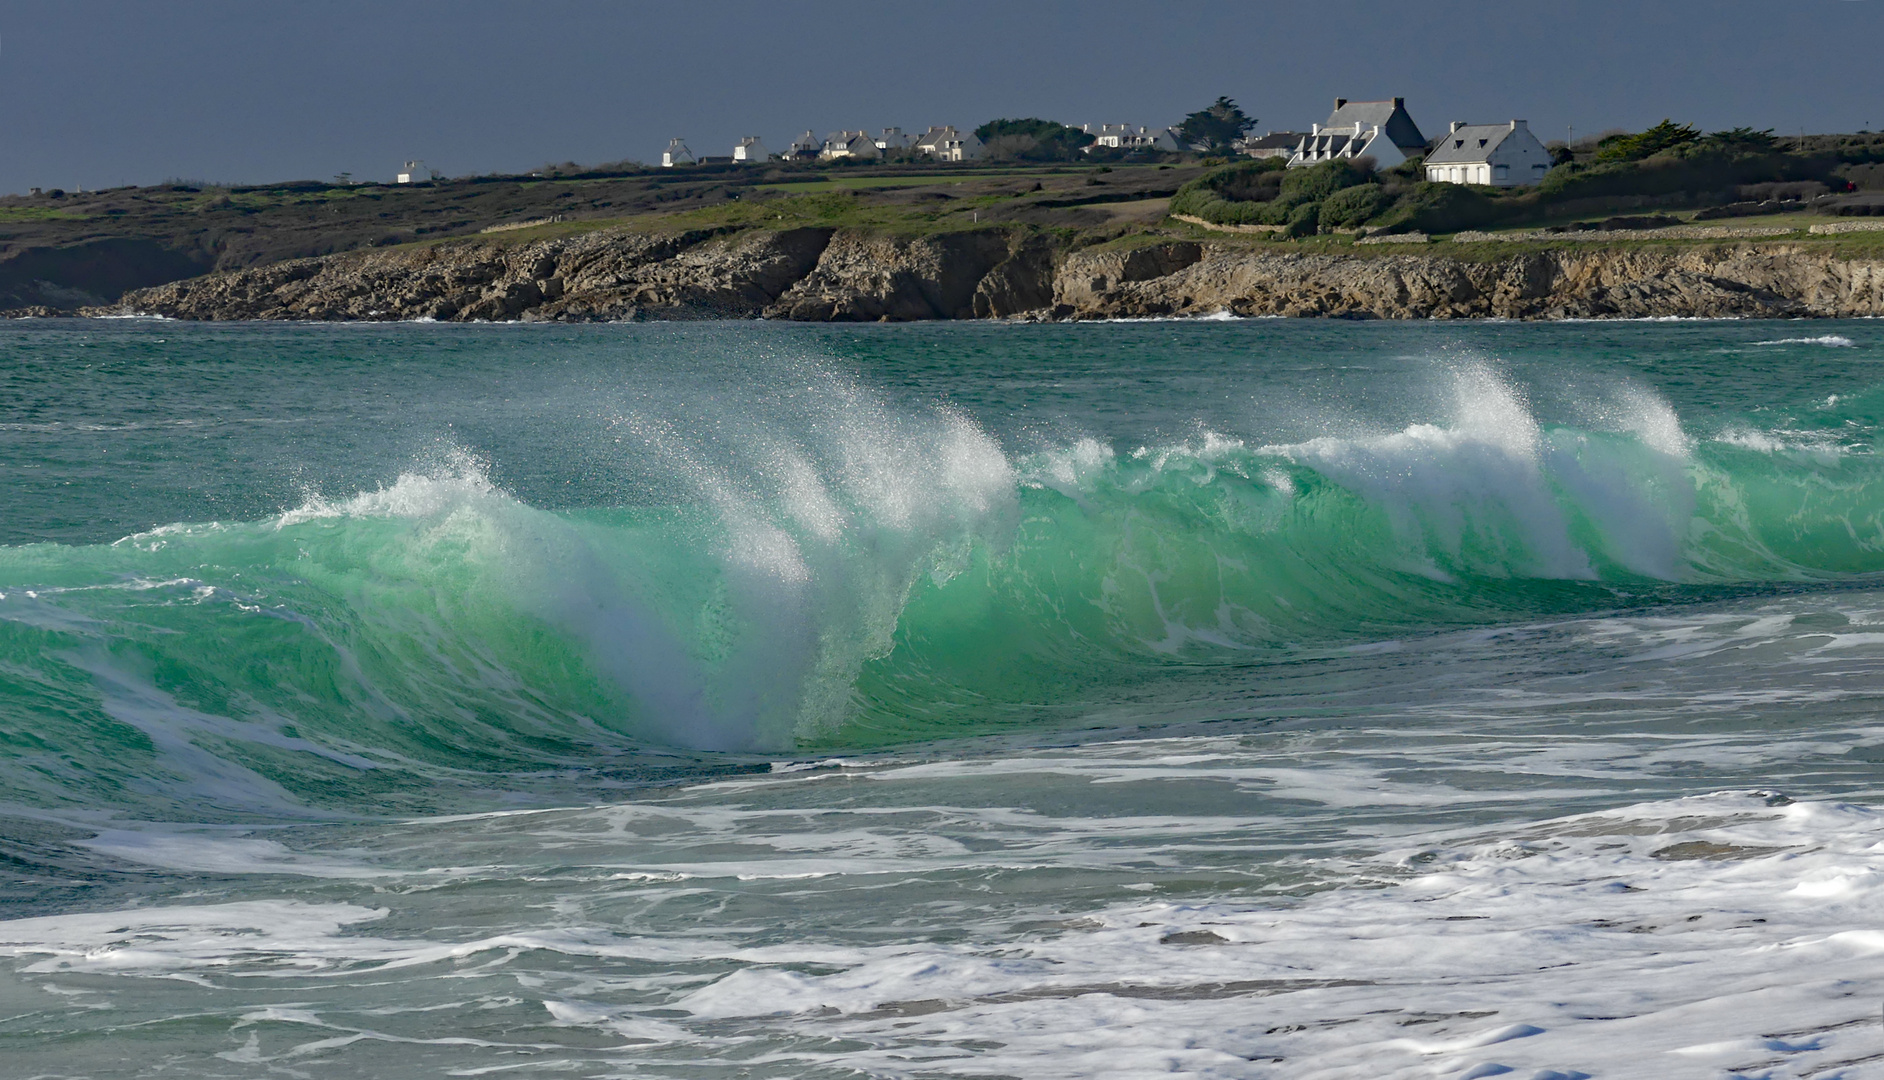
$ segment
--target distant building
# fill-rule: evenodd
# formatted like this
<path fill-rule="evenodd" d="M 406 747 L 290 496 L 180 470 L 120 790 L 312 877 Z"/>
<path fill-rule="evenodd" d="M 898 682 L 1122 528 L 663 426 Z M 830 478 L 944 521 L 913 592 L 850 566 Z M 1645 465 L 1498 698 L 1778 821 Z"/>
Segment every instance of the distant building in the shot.
<path fill-rule="evenodd" d="M 1167 152 L 1178 152 L 1183 149 L 1181 141 L 1170 127 L 1156 129 L 1130 124 L 1102 124 L 1098 125 L 1082 125 L 1082 131 L 1094 137 L 1094 141 L 1087 149 L 1094 147 L 1109 149 L 1130 150 L 1153 150 Z"/>
<path fill-rule="evenodd" d="M 982 155 L 983 145 L 978 137 L 971 132 L 961 132 L 951 125 L 931 127 L 914 142 L 914 150 L 937 161 L 959 162 L 976 159 Z"/>
<path fill-rule="evenodd" d="M 843 130 L 826 135 L 819 157 L 824 160 L 854 159 L 863 160 L 875 160 L 882 156 L 876 140 L 860 129 L 855 131 Z"/>
<path fill-rule="evenodd" d="M 737 163 L 750 164 L 763 163 L 768 160 L 769 154 L 758 136 L 749 136 L 741 139 L 733 150 L 732 159 Z"/>
<path fill-rule="evenodd" d="M 405 162 L 402 170 L 396 174 L 396 184 L 409 184 L 420 183 L 428 180 L 429 176 L 422 161 L 413 160 Z"/>
<path fill-rule="evenodd" d="M 1504 125 L 1470 125 L 1463 122 L 1453 122 L 1447 135 L 1439 139 L 1424 161 L 1426 179 L 1433 182 L 1480 184 L 1503 187 L 1527 185 L 1541 181 L 1553 165 L 1549 152 L 1528 128 L 1525 120 L 1513 120 Z"/>
<path fill-rule="evenodd" d="M 1232 147 L 1240 153 L 1252 158 L 1288 158 L 1292 156 L 1305 137 L 1304 133 L 1273 131 L 1261 136 L 1250 136 L 1232 143 Z"/>
<path fill-rule="evenodd" d="M 669 145 L 662 155 L 662 166 L 669 168 L 681 165 L 695 163 L 695 157 L 680 137 L 676 137 L 671 140 Z"/>
<path fill-rule="evenodd" d="M 1388 101 L 1353 102 L 1337 97 L 1334 110 L 1326 123 L 1316 125 L 1302 139 L 1288 161 L 1290 167 L 1309 166 L 1332 160 L 1372 157 L 1380 167 L 1390 167 L 1425 153 L 1426 140 L 1404 107 L 1404 98 L 1394 98 Z"/>
<path fill-rule="evenodd" d="M 809 161 L 817 159 L 821 155 L 824 142 L 815 137 L 812 131 L 808 130 L 792 142 L 784 156 L 788 161 Z"/>
<path fill-rule="evenodd" d="M 908 149 L 912 140 L 900 127 L 889 127 L 882 130 L 875 140 L 878 149 L 886 154 Z"/>

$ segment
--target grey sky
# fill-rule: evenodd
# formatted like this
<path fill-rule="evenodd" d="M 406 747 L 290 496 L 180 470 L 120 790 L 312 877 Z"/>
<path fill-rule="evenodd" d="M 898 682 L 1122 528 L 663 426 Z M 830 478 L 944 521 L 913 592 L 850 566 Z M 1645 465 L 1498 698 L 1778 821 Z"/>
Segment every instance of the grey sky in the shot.
<path fill-rule="evenodd" d="M 683 135 L 696 153 L 726 154 L 738 136 L 757 133 L 776 151 L 805 128 L 971 125 L 996 117 L 1037 115 L 1068 122 L 1168 123 L 1226 93 L 1270 129 L 1322 120 L 1334 98 L 1402 97 L 1428 134 L 1451 118 L 1487 122 L 1524 116 L 1542 136 L 1648 124 L 1667 116 L 1713 128 L 1745 124 L 1791 132 L 1884 128 L 1884 0 L 1670 2 L 1475 0 L 1397 3 L 1033 2 L 620 2 L 597 0 L 315 0 L 263 3 L 252 0 L 4 0 L 0 12 L 0 190 L 147 183 L 174 176 L 240 182 L 353 175 L 388 179 L 398 162 L 415 155 L 449 174 L 521 170 L 549 161 L 656 160 L 669 135 Z"/>

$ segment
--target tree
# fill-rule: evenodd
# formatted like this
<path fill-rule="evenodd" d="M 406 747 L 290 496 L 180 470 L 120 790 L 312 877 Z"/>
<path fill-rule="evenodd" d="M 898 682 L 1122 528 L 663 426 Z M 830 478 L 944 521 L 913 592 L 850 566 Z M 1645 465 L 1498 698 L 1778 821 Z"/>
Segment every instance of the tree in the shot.
<path fill-rule="evenodd" d="M 1094 137 L 1077 128 L 1038 118 L 1000 119 L 985 123 L 975 130 L 975 134 L 983 143 L 987 156 L 999 160 L 1064 161 L 1080 160 L 1080 149 L 1094 142 Z"/>
<path fill-rule="evenodd" d="M 1758 150 L 1769 150 L 1775 147 L 1777 141 L 1771 128 L 1757 130 L 1745 126 L 1711 133 L 1706 137 L 1708 141 L 1731 147 L 1745 147 Z"/>
<path fill-rule="evenodd" d="M 1231 98 L 1220 96 L 1213 104 L 1203 110 L 1189 114 L 1176 128 L 1179 135 L 1196 150 L 1209 153 L 1228 153 L 1232 143 L 1246 134 L 1258 122 L 1255 118 L 1247 116 Z"/>
<path fill-rule="evenodd" d="M 1677 125 L 1667 118 L 1658 124 L 1638 134 L 1618 136 L 1603 140 L 1594 159 L 1599 163 L 1617 161 L 1636 161 L 1677 146 L 1698 141 L 1701 135 L 1693 125 Z"/>

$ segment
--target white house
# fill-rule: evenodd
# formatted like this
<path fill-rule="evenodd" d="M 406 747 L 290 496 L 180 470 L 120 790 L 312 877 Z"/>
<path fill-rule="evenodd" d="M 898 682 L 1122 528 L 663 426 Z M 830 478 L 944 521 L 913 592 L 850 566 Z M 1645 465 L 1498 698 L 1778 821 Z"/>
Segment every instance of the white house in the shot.
<path fill-rule="evenodd" d="M 1406 110 L 1403 97 L 1385 101 L 1353 102 L 1337 97 L 1334 110 L 1325 123 L 1314 125 L 1289 158 L 1288 167 L 1310 166 L 1333 160 L 1372 157 L 1381 168 L 1390 167 L 1425 152 L 1426 140 Z"/>
<path fill-rule="evenodd" d="M 1171 128 L 1152 129 L 1141 125 L 1121 124 L 1103 124 L 1099 125 L 1082 125 L 1082 131 L 1093 136 L 1095 141 L 1086 148 L 1098 147 L 1109 149 L 1132 150 L 1146 149 L 1169 152 L 1178 152 L 1183 149 L 1180 141 Z"/>
<path fill-rule="evenodd" d="M 951 125 L 932 126 L 914 142 L 914 150 L 940 161 L 959 162 L 979 158 L 983 151 L 983 145 L 978 137 L 971 132 L 961 132 Z"/>
<path fill-rule="evenodd" d="M 911 138 L 899 127 L 884 128 L 881 133 L 875 140 L 876 145 L 881 152 L 888 153 L 908 149 L 911 143 Z"/>
<path fill-rule="evenodd" d="M 768 160 L 769 154 L 759 137 L 749 136 L 741 139 L 732 152 L 732 158 L 735 163 L 746 164 L 761 164 Z"/>
<path fill-rule="evenodd" d="M 694 163 L 695 158 L 680 137 L 674 137 L 662 155 L 662 166 L 670 168 L 679 165 Z"/>
<path fill-rule="evenodd" d="M 823 150 L 823 141 L 815 137 L 812 131 L 808 130 L 793 141 L 784 156 L 787 160 L 798 161 L 806 161 L 818 158 Z"/>
<path fill-rule="evenodd" d="M 423 162 L 415 160 L 405 162 L 401 171 L 396 174 L 396 184 L 411 184 L 424 182 L 429 178 Z"/>
<path fill-rule="evenodd" d="M 826 135 L 819 157 L 824 160 L 833 160 L 851 158 L 862 160 L 874 160 L 882 156 L 876 141 L 860 128 L 856 131 L 843 130 Z"/>
<path fill-rule="evenodd" d="M 1524 120 L 1513 120 L 1503 125 L 1473 125 L 1453 121 L 1448 133 L 1425 158 L 1424 168 L 1427 181 L 1505 187 L 1526 185 L 1541 181 L 1553 165 L 1549 152 L 1530 130 Z"/>

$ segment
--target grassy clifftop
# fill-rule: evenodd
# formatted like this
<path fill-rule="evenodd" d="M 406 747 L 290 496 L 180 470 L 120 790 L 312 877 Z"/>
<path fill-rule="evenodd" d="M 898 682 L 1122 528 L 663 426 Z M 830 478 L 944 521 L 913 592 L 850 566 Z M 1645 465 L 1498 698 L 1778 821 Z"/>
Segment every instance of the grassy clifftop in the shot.
<path fill-rule="evenodd" d="M 1840 176 L 1875 179 L 1838 155 L 1884 153 L 1879 145 L 1721 151 L 1687 144 L 1631 162 L 1576 162 L 1545 187 L 1507 191 L 1421 183 L 1412 167 L 1376 172 L 1347 165 L 1284 172 L 1274 163 L 763 167 L 734 166 L 458 180 L 411 186 L 298 183 L 245 187 L 186 184 L 0 198 L 0 310 L 68 310 L 113 302 L 128 291 L 204 275 L 362 249 L 426 248 L 472 240 L 504 248 L 602 231 L 669 235 L 822 229 L 913 239 L 987 230 L 1040 236 L 1054 251 L 1130 249 L 1191 239 L 1223 247 L 1378 258 L 1425 251 L 1468 262 L 1498 260 L 1517 252 L 1691 245 L 1731 238 L 1766 238 L 1869 257 L 1884 247 L 1884 233 L 1811 234 L 1809 226 L 1842 220 L 1826 202 Z M 1417 231 L 1449 243 L 1427 247 L 1362 242 L 1362 233 Z M 1689 190 L 1724 160 L 1733 166 L 1710 191 Z M 1613 228 L 1617 215 L 1664 227 L 1626 231 Z M 1728 184 L 1768 174 L 1827 179 Z"/>

